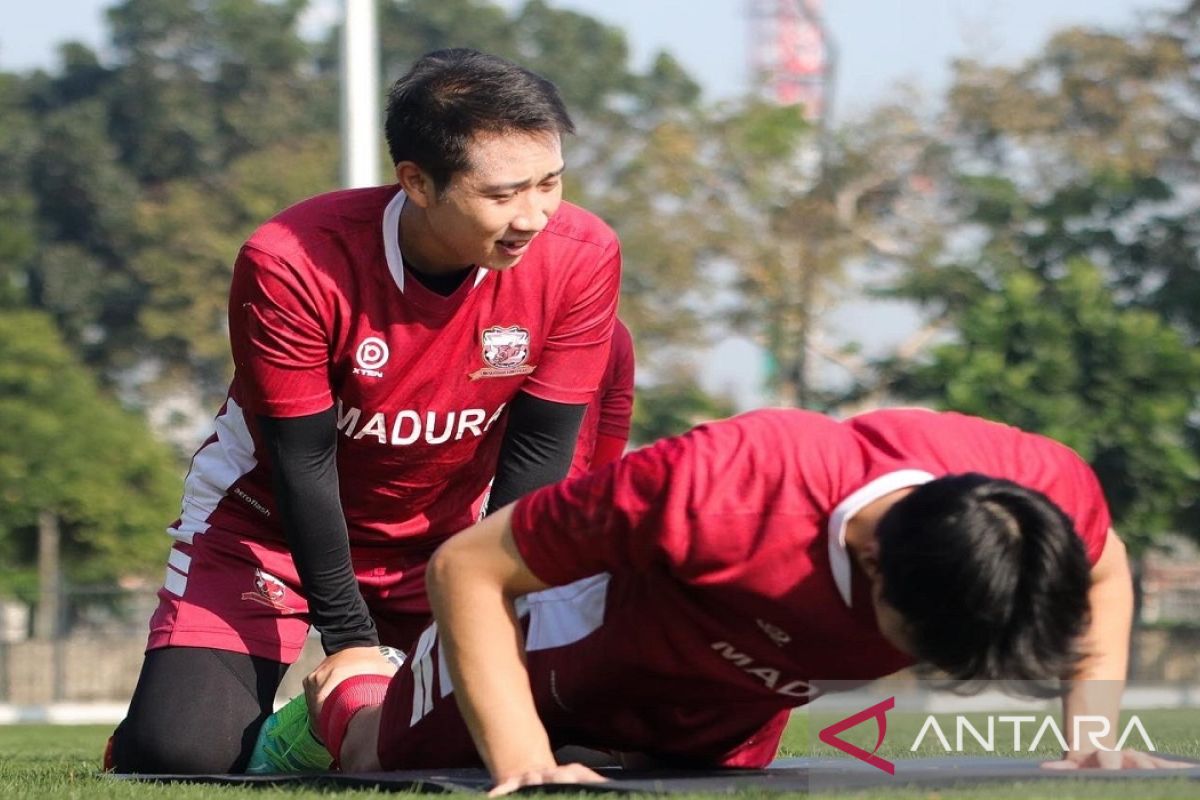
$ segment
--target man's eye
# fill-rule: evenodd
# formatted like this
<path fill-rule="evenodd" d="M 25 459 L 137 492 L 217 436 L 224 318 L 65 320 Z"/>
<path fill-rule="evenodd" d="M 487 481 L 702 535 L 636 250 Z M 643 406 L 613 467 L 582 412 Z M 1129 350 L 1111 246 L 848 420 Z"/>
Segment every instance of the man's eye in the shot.
<path fill-rule="evenodd" d="M 497 194 L 492 195 L 492 199 L 498 202 L 502 203 L 511 200 L 517 195 L 514 191 L 513 193 L 509 193 Z"/>

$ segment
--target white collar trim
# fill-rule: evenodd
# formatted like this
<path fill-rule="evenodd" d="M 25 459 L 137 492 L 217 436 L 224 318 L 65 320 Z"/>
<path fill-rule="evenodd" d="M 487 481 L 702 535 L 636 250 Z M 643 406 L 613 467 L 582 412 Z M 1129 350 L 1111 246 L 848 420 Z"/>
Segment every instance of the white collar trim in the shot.
<path fill-rule="evenodd" d="M 383 227 L 382 231 L 386 258 L 389 270 L 397 286 L 402 294 L 405 286 L 403 260 L 399 244 L 399 229 L 400 215 L 406 200 L 406 194 L 401 190 L 390 200 L 384 211 L 382 223 Z"/>
<path fill-rule="evenodd" d="M 885 474 L 869 482 L 853 492 L 839 503 L 830 515 L 827 531 L 829 562 L 833 578 L 840 594 L 847 607 L 851 606 L 851 560 L 845 541 L 847 525 L 851 517 L 876 500 L 897 490 L 926 483 L 933 480 L 935 476 L 922 470 L 906 469 Z"/>
<path fill-rule="evenodd" d="M 401 212 L 407 199 L 404 190 L 399 190 L 389 202 L 384 211 L 382 223 L 382 230 L 385 254 L 389 270 L 398 288 L 402 294 L 405 288 L 405 275 L 404 264 L 399 242 L 399 228 Z M 476 270 L 477 274 L 472 289 L 478 286 L 489 274 L 489 270 L 481 267 Z"/>

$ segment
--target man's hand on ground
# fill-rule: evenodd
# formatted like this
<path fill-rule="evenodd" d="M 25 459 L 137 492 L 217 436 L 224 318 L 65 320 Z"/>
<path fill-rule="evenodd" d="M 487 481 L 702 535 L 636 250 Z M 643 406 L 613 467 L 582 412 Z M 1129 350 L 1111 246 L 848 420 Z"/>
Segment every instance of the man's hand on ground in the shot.
<path fill-rule="evenodd" d="M 1167 759 L 1152 754 L 1134 750 L 1127 749 L 1119 751 L 1109 750 L 1096 750 L 1088 752 L 1077 752 L 1065 753 L 1062 759 L 1041 764 L 1044 769 L 1059 770 L 1102 769 L 1116 770 L 1121 769 L 1176 769 L 1197 767 L 1195 763 Z"/>
<path fill-rule="evenodd" d="M 574 784 L 603 782 L 607 780 L 589 768 L 577 763 L 573 763 L 546 768 L 533 770 L 515 775 L 499 782 L 489 793 L 488 797 L 497 797 L 508 794 L 522 787 L 549 784 Z"/>
<path fill-rule="evenodd" d="M 311 727 L 316 730 L 322 704 L 337 685 L 348 678 L 358 675 L 380 675 L 392 677 L 399 670 L 394 664 L 381 654 L 377 645 L 351 647 L 328 656 L 303 680 Z"/>

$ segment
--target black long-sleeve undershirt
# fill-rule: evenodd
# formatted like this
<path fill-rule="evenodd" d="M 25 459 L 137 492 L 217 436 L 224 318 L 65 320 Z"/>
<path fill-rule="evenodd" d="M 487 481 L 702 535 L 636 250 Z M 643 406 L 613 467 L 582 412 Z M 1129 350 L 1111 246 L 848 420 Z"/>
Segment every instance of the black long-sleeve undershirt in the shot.
<path fill-rule="evenodd" d="M 378 635 L 365 601 L 359 592 L 350 554 L 348 532 L 340 497 L 336 458 L 336 410 L 331 406 L 328 410 L 312 415 L 293 418 L 257 417 L 272 464 L 273 486 L 285 536 L 308 602 L 310 619 L 319 632 L 325 652 L 332 653 L 354 646 L 378 644 Z"/>
<path fill-rule="evenodd" d="M 506 431 L 498 459 L 496 474 L 488 504 L 489 510 L 499 509 L 533 490 L 566 478 L 573 457 L 579 430 L 587 405 L 571 405 L 552 402 L 521 392 L 514 399 L 509 407 Z"/>
<path fill-rule="evenodd" d="M 257 417 L 264 442 L 272 461 L 273 485 L 284 532 L 308 601 L 310 619 L 320 633 L 325 653 L 333 653 L 349 647 L 378 644 L 378 634 L 358 587 L 351 560 L 346 522 L 340 498 L 337 470 L 336 412 L 333 407 L 320 413 L 296 418 Z M 563 478 L 569 469 L 579 428 L 586 406 L 561 404 L 543 400 L 521 392 L 511 402 L 489 506 L 496 510 L 530 491 Z"/>

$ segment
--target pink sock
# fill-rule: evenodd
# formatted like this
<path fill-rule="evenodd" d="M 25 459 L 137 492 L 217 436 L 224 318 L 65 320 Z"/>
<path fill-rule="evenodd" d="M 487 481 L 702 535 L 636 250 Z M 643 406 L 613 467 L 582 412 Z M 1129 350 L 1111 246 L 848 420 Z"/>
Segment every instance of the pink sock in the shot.
<path fill-rule="evenodd" d="M 382 704 L 391 678 L 380 675 L 359 675 L 347 679 L 338 684 L 325 701 L 322 707 L 318 721 L 319 735 L 336 762 L 340 760 L 340 752 L 350 720 L 356 713 L 364 708 Z"/>

